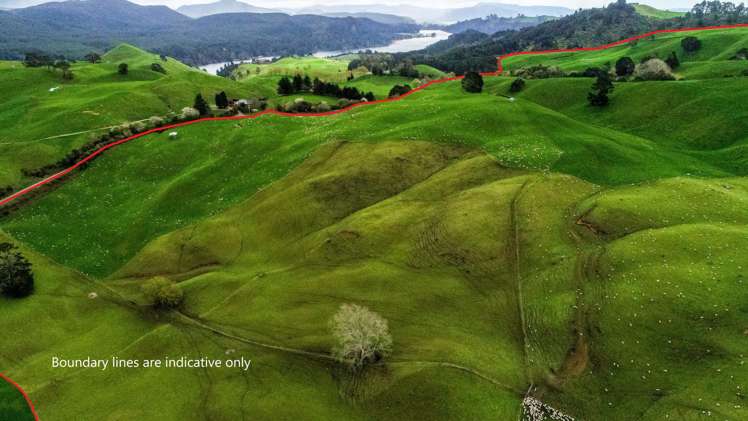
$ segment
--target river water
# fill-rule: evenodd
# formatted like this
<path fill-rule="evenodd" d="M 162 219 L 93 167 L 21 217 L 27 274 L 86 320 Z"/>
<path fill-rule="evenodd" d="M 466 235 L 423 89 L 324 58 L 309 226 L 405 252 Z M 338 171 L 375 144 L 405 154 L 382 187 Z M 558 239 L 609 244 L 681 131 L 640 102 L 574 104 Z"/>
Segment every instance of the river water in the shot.
<path fill-rule="evenodd" d="M 447 39 L 451 34 L 447 32 L 439 30 L 421 30 L 418 37 L 397 40 L 388 45 L 380 47 L 373 47 L 366 49 L 360 48 L 347 50 L 333 51 L 319 51 L 311 54 L 316 57 L 329 57 L 344 54 L 357 52 L 363 50 L 368 50 L 385 53 L 395 53 L 419 50 L 427 47 L 437 42 Z M 221 62 L 200 66 L 200 68 L 211 74 L 215 74 L 222 67 L 229 62 Z M 272 57 L 260 57 L 256 58 L 249 58 L 240 62 L 251 62 L 254 60 L 265 60 L 272 59 Z"/>

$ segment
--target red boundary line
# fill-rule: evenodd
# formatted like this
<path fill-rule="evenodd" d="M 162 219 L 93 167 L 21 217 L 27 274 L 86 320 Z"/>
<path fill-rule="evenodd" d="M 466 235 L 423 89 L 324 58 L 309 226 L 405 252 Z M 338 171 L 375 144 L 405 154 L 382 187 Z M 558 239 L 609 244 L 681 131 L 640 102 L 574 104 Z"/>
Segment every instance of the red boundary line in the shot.
<path fill-rule="evenodd" d="M 0 378 L 1 378 L 16 388 L 22 395 L 26 401 L 33 416 L 36 421 L 39 421 L 39 417 L 29 396 L 20 386 L 20 385 L 5 375 L 0 371 Z"/>
<path fill-rule="evenodd" d="M 357 107 L 399 101 L 408 97 L 433 85 L 462 79 L 463 75 L 455 77 L 433 80 L 398 97 L 366 102 L 356 103 L 341 109 L 322 113 L 289 113 L 272 110 L 266 110 L 255 114 L 239 116 L 213 117 L 198 119 L 152 129 L 108 144 L 98 149 L 73 165 L 40 181 L 18 191 L 0 201 L 0 206 L 5 205 L 31 192 L 64 176 L 90 161 L 107 150 L 141 137 L 154 133 L 207 121 L 255 119 L 265 115 L 275 115 L 287 117 L 322 117 L 340 114 Z M 596 47 L 581 47 L 581 48 L 515 52 L 502 55 L 497 58 L 497 71 L 481 73 L 485 76 L 499 76 L 504 70 L 502 61 L 507 58 L 522 55 L 531 55 L 570 52 L 593 51 L 603 50 L 633 41 L 663 33 L 670 33 L 724 29 L 748 27 L 748 23 L 729 25 L 655 30 L 647 33 Z"/>

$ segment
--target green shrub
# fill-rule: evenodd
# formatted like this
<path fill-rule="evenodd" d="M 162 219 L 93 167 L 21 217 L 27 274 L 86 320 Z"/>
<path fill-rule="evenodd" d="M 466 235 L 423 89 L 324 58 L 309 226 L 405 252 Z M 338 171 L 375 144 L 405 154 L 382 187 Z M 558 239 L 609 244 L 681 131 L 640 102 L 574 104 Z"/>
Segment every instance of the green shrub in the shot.
<path fill-rule="evenodd" d="M 154 277 L 145 283 L 142 287 L 142 291 L 150 305 L 159 308 L 168 309 L 178 307 L 182 302 L 184 298 L 182 289 L 174 282 L 164 277 Z"/>

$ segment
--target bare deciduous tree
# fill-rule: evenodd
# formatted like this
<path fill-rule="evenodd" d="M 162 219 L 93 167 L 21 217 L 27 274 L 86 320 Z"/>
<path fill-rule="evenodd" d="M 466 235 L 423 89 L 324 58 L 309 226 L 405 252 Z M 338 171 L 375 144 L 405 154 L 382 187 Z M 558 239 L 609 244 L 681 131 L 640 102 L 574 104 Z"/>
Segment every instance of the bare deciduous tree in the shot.
<path fill-rule="evenodd" d="M 391 352 L 393 342 L 388 327 L 387 321 L 378 314 L 365 307 L 353 304 L 343 304 L 332 319 L 331 324 L 332 331 L 337 343 L 333 350 L 333 354 L 337 360 L 348 365 L 355 370 L 362 368 L 366 365 L 380 360 Z"/>

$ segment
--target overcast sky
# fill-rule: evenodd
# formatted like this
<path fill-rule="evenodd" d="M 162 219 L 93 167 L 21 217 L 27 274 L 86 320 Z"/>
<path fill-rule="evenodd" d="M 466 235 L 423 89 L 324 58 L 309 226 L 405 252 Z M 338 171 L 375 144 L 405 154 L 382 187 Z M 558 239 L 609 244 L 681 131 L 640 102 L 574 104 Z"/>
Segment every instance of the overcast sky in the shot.
<path fill-rule="evenodd" d="M 403 4 L 431 8 L 446 8 L 471 6 L 481 1 L 416 0 L 397 0 L 393 1 L 363 0 L 238 0 L 257 6 L 271 8 L 278 8 L 291 7 L 296 8 L 312 6 L 317 4 L 334 5 L 343 5 L 354 4 L 358 5 L 377 4 L 388 4 L 392 5 Z M 574 9 L 580 8 L 599 7 L 607 4 L 615 0 L 494 0 L 485 0 L 486 3 L 499 3 L 529 5 L 549 5 L 562 6 Z M 689 8 L 697 1 L 693 0 L 639 0 L 639 2 L 661 8 Z M 132 0 L 136 3 L 143 4 L 165 4 L 171 7 L 176 7 L 186 4 L 210 3 L 218 0 Z"/>

